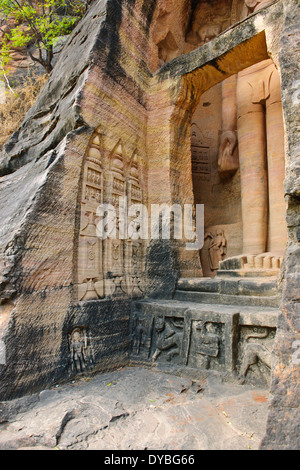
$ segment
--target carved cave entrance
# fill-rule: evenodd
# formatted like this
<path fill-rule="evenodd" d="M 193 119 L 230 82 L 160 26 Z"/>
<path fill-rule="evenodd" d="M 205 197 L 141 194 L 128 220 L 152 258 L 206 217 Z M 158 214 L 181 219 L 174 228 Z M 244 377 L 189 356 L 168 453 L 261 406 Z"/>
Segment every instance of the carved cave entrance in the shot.
<path fill-rule="evenodd" d="M 280 81 L 279 74 L 272 60 L 266 58 L 217 84 L 218 77 L 199 69 L 199 75 L 190 75 L 184 82 L 184 111 L 177 113 L 175 140 L 184 127 L 178 117 L 186 116 L 186 96 L 194 100 L 196 84 L 211 83 L 216 84 L 204 92 L 193 114 L 191 124 L 191 141 L 192 181 L 175 187 L 179 191 L 184 185 L 183 196 L 190 197 L 193 188 L 195 203 L 205 205 L 205 244 L 200 254 L 203 277 L 194 274 L 193 269 L 184 271 L 190 260 L 185 253 L 180 253 L 182 264 L 181 277 L 177 283 L 173 301 L 149 303 L 135 303 L 133 356 L 139 359 L 183 365 L 201 371 L 225 374 L 229 380 L 266 387 L 270 384 L 271 358 L 278 320 L 278 310 L 281 300 L 277 281 L 286 245 L 285 204 L 283 186 L 285 171 L 284 132 Z M 176 164 L 176 177 L 188 179 L 186 170 L 191 153 L 174 152 Z"/>
<path fill-rule="evenodd" d="M 283 191 L 283 183 L 285 171 L 284 150 L 284 133 L 280 81 L 279 74 L 272 60 L 268 59 L 246 69 L 207 90 L 202 96 L 192 119 L 191 138 L 192 172 L 195 203 L 205 205 L 205 243 L 200 255 L 204 278 L 217 276 L 218 270 L 231 269 L 246 270 L 273 276 L 278 274 L 282 261 L 287 239 L 287 230 L 285 220 L 285 203 Z"/>

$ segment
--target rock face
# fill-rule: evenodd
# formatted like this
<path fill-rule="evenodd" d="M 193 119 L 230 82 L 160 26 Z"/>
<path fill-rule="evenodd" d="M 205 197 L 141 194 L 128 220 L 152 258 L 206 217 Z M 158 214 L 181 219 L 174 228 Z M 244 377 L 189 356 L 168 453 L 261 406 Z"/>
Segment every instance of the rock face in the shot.
<path fill-rule="evenodd" d="M 3 151 L 0 164 L 1 257 L 0 310 L 0 398 L 6 400 L 38 391 L 56 382 L 93 370 L 103 370 L 127 363 L 131 351 L 138 360 L 167 361 L 178 368 L 188 365 L 208 373 L 226 374 L 232 380 L 267 383 L 272 375 L 270 412 L 263 448 L 297 448 L 297 381 L 299 377 L 299 330 L 298 326 L 299 287 L 299 187 L 295 115 L 299 104 L 295 37 L 297 25 L 296 2 L 222 2 L 188 2 L 123 0 L 96 0 L 69 39 L 41 95 Z M 121 201 L 137 209 L 131 214 L 128 230 L 141 234 L 139 212 L 156 204 L 203 204 L 207 207 L 203 250 L 187 250 L 185 240 L 123 236 Z M 114 237 L 99 238 L 100 205 L 109 204 Z"/>

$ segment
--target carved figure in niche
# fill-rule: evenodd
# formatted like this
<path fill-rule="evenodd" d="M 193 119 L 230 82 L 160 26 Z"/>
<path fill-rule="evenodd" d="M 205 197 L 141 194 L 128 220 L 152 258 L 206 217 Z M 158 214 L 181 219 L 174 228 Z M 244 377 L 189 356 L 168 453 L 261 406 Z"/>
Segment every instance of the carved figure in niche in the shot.
<path fill-rule="evenodd" d="M 80 373 L 85 371 L 89 366 L 91 366 L 94 362 L 92 351 L 90 346 L 88 343 L 88 339 L 85 330 L 79 328 L 75 328 L 70 335 L 70 351 L 72 364 L 72 368 L 76 373 Z"/>
<path fill-rule="evenodd" d="M 255 328 L 253 333 L 246 336 L 242 362 L 240 370 L 239 379 L 239 384 L 244 384 L 247 375 L 249 370 L 252 366 L 261 362 L 269 370 L 271 370 L 271 357 L 274 335 L 274 331 L 270 332 L 267 328 L 257 329 Z M 258 342 L 254 342 L 246 343 L 250 338 L 259 339 L 264 339 L 268 338 L 272 341 Z"/>
<path fill-rule="evenodd" d="M 237 132 L 237 112 L 236 93 L 237 75 L 233 75 L 222 82 L 222 131 L 220 141 L 218 164 L 218 168 L 219 174 L 223 177 L 227 177 L 236 172 L 239 167 L 238 145 Z"/>
<path fill-rule="evenodd" d="M 227 241 L 225 237 L 224 230 L 220 229 L 218 229 L 216 233 L 216 235 L 212 236 L 212 239 L 210 243 L 209 248 L 210 266 L 212 271 L 215 271 L 219 269 L 219 262 L 222 261 L 227 252 Z"/>
<path fill-rule="evenodd" d="M 268 252 L 277 253 L 282 253 L 286 247 L 287 233 L 285 219 L 285 202 L 283 188 L 283 184 L 285 173 L 284 146 L 284 131 L 282 110 L 280 77 L 272 60 L 268 59 L 246 69 L 238 74 L 237 81 L 237 123 L 241 180 L 241 198 L 243 229 L 243 253 L 256 255 Z"/>
<path fill-rule="evenodd" d="M 103 200 L 103 171 L 101 163 L 102 157 L 101 145 L 102 139 L 101 134 L 97 132 L 92 136 L 85 158 L 82 184 L 81 201 L 81 214 L 79 238 L 78 243 L 77 268 L 74 293 L 76 301 L 84 301 L 97 300 L 104 297 L 103 266 L 102 252 L 103 248 L 102 240 L 97 236 L 96 229 L 96 212 L 99 205 Z"/>
<path fill-rule="evenodd" d="M 111 252 L 110 269 L 112 270 L 108 272 L 108 276 L 112 281 L 111 294 L 116 295 L 126 293 L 123 268 L 124 269 L 124 241 L 119 239 L 119 228 L 118 230 L 119 223 L 119 219 L 117 219 L 117 224 L 118 224 L 116 232 L 116 239 L 108 240 Z"/>
<path fill-rule="evenodd" d="M 201 331 L 197 353 L 203 356 L 203 365 L 205 369 L 210 369 L 211 358 L 215 358 L 219 356 L 220 348 L 220 341 L 221 339 L 218 333 L 218 325 L 210 322 L 202 322 L 195 328 Z"/>
<path fill-rule="evenodd" d="M 238 161 L 238 154 L 237 150 L 238 150 L 237 142 L 238 144 L 236 132 L 232 131 L 224 131 L 221 137 L 221 140 L 219 152 L 218 167 L 219 173 L 224 174 L 230 174 L 238 169 L 239 164 Z"/>
<path fill-rule="evenodd" d="M 169 361 L 175 356 L 180 354 L 180 350 L 182 341 L 182 333 L 178 333 L 175 329 L 171 328 L 166 322 L 164 317 L 156 317 L 155 322 L 155 330 L 157 334 L 156 349 L 152 357 L 152 361 L 156 361 L 160 354 L 164 351 L 169 351 L 167 354 L 167 360 Z M 176 324 L 177 327 L 183 328 L 183 325 L 179 324 Z"/>
<path fill-rule="evenodd" d="M 221 29 L 222 29 L 221 25 L 211 24 L 206 24 L 202 26 L 201 26 L 199 30 L 198 31 L 198 35 L 200 39 L 200 41 L 199 45 L 202 45 L 208 42 L 214 38 L 221 33 Z"/>
<path fill-rule="evenodd" d="M 230 25 L 231 11 L 231 4 L 226 0 L 218 1 L 214 0 L 210 2 L 204 1 L 200 1 L 194 12 L 192 22 L 192 26 L 186 37 L 187 43 L 197 46 L 201 46 L 216 37 Z"/>

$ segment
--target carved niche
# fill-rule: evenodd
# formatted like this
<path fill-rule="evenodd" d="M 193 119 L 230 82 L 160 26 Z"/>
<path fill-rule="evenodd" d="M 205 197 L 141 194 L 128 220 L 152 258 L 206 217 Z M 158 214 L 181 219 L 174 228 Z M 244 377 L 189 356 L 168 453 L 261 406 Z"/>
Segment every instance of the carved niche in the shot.
<path fill-rule="evenodd" d="M 119 140 L 111 152 L 104 152 L 101 133 L 96 132 L 92 138 L 88 148 L 84 163 L 80 204 L 80 221 L 77 263 L 75 275 L 75 301 L 89 301 L 98 300 L 113 296 L 126 295 L 141 296 L 143 291 L 141 278 L 143 271 L 143 241 L 138 239 L 133 241 L 128 239 L 127 226 L 127 212 L 129 204 L 139 204 L 143 202 L 142 170 L 137 151 L 134 152 L 131 158 L 125 157 L 123 143 Z M 98 229 L 100 221 L 105 221 L 110 218 L 112 234 L 105 233 L 106 237 L 100 237 Z M 100 204 L 106 204 L 109 209 L 100 217 L 98 209 Z M 111 230 L 106 225 L 104 231 Z"/>
<path fill-rule="evenodd" d="M 216 37 L 232 25 L 271 3 L 274 0 L 199 0 L 194 10 L 193 10 L 189 28 L 186 35 L 186 42 L 194 47 L 198 47 L 208 42 Z"/>
<path fill-rule="evenodd" d="M 187 12 L 184 12 L 181 6 L 179 6 L 177 0 L 158 0 L 153 22 L 151 34 L 152 40 L 154 44 L 153 57 L 153 63 L 154 69 L 163 65 L 183 53 L 184 39 L 185 23 L 187 20 Z"/>
<path fill-rule="evenodd" d="M 180 356 L 183 336 L 184 322 L 184 318 L 173 318 L 161 316 L 156 316 L 154 323 L 154 352 L 152 355 L 152 361 L 155 362 L 161 354 L 164 354 L 167 361 L 170 362 L 175 356 Z"/>
<path fill-rule="evenodd" d="M 81 198 L 81 215 L 79 239 L 78 245 L 77 292 L 77 300 L 96 300 L 104 297 L 103 263 L 102 254 L 102 241 L 97 237 L 96 230 L 96 214 L 98 206 L 103 202 L 103 171 L 101 163 L 101 136 L 97 133 L 93 138 L 89 146 L 84 165 L 82 193 Z"/>

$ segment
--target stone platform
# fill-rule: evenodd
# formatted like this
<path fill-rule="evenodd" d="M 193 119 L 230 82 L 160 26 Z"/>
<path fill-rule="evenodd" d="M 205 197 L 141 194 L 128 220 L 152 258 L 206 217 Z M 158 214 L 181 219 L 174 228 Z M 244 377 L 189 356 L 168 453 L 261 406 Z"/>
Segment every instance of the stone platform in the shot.
<path fill-rule="evenodd" d="M 131 327 L 133 347 L 131 356 L 139 361 L 166 363 L 178 368 L 191 367 L 206 374 L 215 373 L 225 376 L 234 383 L 246 383 L 268 387 L 270 382 L 271 356 L 276 331 L 280 301 L 277 275 L 267 276 L 266 272 L 271 271 L 272 261 L 260 257 L 259 261 L 245 257 L 236 258 L 221 263 L 224 274 L 219 274 L 213 278 L 184 278 L 178 280 L 177 287 L 172 300 L 157 300 L 151 299 L 135 302 L 133 307 Z M 279 258 L 272 262 L 274 267 L 278 275 Z M 243 271 L 244 275 L 239 275 L 239 271 Z M 262 274 L 257 276 L 258 269 Z M 256 266 L 262 264 L 261 269 Z"/>

